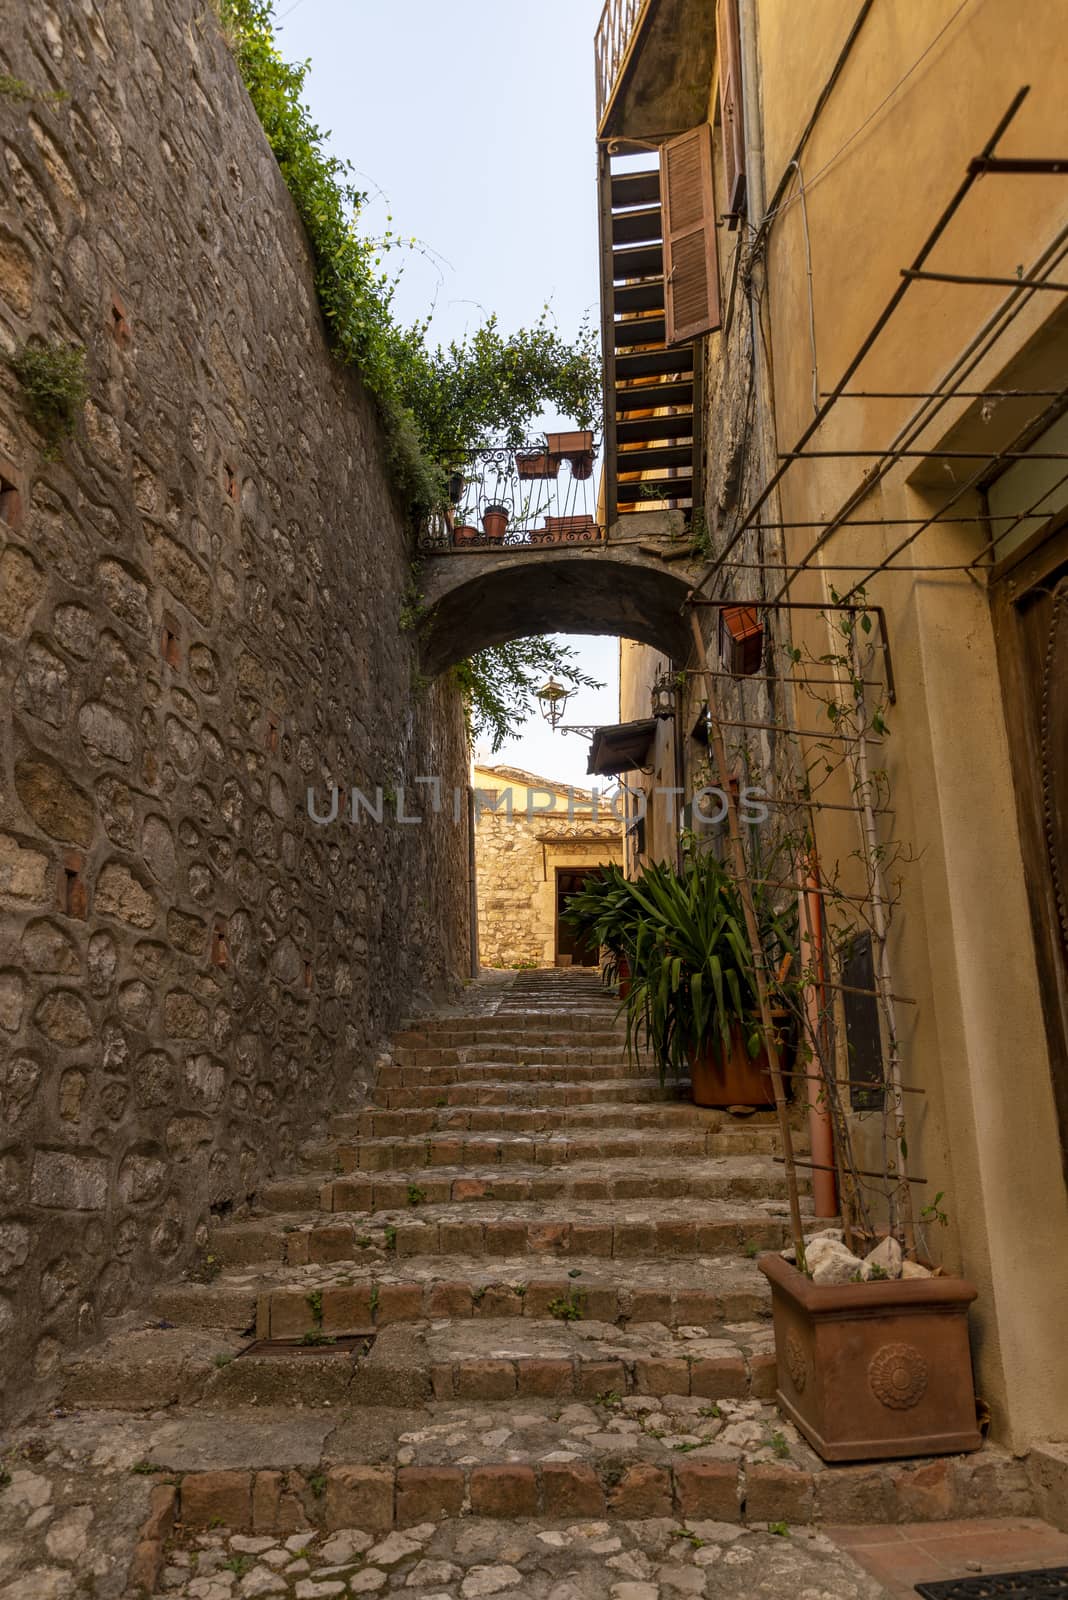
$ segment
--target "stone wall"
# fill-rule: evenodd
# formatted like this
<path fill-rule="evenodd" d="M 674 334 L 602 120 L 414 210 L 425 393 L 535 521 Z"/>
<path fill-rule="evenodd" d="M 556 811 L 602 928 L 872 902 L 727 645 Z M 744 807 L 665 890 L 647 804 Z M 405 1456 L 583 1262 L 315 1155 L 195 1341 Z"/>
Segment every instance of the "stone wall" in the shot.
<path fill-rule="evenodd" d="M 397 623 L 410 570 L 410 534 L 390 494 L 376 422 L 360 385 L 328 356 L 303 233 L 210 6 L 183 0 L 41 1 L 0 39 L 0 70 L 26 82 L 36 99 L 0 95 L 0 340 L 8 351 L 39 334 L 85 345 L 89 399 L 75 439 L 48 461 L 8 368 L 0 367 L 0 473 L 13 491 L 0 496 L 0 1368 L 9 1407 L 150 1282 L 193 1259 L 209 1212 L 239 1204 L 322 1116 L 350 1095 L 382 1034 L 421 993 L 452 985 L 466 958 L 465 828 L 446 815 L 418 826 L 317 826 L 306 817 L 307 786 L 394 784 L 405 775 L 441 774 L 447 788 L 464 782 L 465 741 L 456 693 L 443 682 L 413 695 L 413 644 Z"/>

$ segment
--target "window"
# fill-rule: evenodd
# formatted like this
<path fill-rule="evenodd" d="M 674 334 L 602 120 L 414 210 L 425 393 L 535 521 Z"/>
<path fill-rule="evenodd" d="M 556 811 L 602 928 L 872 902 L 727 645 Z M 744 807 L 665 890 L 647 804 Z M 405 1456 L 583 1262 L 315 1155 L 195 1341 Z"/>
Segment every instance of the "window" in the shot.
<path fill-rule="evenodd" d="M 721 320 L 712 164 L 711 129 L 707 122 L 664 144 L 661 159 L 666 319 L 666 341 L 669 345 L 691 341 L 697 335 L 720 328 Z"/>
<path fill-rule="evenodd" d="M 746 209 L 746 159 L 743 108 L 741 90 L 741 51 L 738 6 L 738 0 L 717 0 L 716 21 L 720 111 L 726 180 L 726 213 L 730 228 L 736 228 Z"/>
<path fill-rule="evenodd" d="M 850 1105 L 853 1111 L 881 1110 L 884 1100 L 884 1077 L 878 1003 L 874 993 L 875 976 L 871 933 L 865 932 L 842 946 L 839 954 L 846 1038 Z"/>

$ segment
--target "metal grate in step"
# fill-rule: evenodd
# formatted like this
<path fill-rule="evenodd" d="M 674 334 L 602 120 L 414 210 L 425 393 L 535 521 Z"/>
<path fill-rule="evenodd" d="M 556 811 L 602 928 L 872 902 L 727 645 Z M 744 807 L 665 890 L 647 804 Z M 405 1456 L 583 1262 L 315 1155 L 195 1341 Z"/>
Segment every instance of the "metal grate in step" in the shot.
<path fill-rule="evenodd" d="M 1011 1573 L 972 1575 L 963 1578 L 918 1584 L 915 1592 L 927 1600 L 1011 1600 L 1059 1600 L 1068 1596 L 1068 1566 Z"/>

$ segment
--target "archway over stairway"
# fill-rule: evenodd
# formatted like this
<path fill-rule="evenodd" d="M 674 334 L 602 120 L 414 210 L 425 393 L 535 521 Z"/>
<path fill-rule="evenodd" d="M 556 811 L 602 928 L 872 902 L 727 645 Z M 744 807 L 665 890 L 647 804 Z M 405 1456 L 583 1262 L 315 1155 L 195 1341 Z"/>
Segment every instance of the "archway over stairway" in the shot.
<path fill-rule="evenodd" d="M 585 548 L 548 548 L 536 551 L 526 547 L 444 553 L 427 557 L 423 570 L 424 621 L 420 643 L 424 669 L 431 676 L 482 649 L 528 635 L 545 633 L 617 635 L 649 644 L 678 660 L 685 660 L 689 647 L 688 625 L 682 608 L 701 567 L 671 540 L 628 544 L 606 543 Z"/>

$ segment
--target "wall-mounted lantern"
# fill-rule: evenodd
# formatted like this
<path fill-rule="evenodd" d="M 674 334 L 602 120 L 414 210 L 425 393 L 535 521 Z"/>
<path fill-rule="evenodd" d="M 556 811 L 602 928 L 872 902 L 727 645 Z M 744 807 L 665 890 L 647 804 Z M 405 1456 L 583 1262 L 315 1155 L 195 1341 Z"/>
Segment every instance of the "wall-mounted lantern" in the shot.
<path fill-rule="evenodd" d="M 562 721 L 567 702 L 575 693 L 551 677 L 536 693 L 542 715 L 554 731 Z"/>
<path fill-rule="evenodd" d="M 654 681 L 651 692 L 652 706 L 652 715 L 658 719 L 670 719 L 675 716 L 677 700 L 677 681 L 672 673 L 664 673 Z"/>

